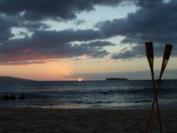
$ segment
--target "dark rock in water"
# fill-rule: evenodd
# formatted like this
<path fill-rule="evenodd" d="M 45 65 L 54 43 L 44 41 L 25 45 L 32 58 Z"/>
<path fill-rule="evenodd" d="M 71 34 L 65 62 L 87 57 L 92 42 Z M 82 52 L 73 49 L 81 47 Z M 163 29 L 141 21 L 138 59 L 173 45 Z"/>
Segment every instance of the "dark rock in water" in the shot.
<path fill-rule="evenodd" d="M 11 100 L 15 100 L 16 98 L 16 96 L 12 94 L 12 95 L 9 96 L 10 101 Z"/>
<path fill-rule="evenodd" d="M 20 100 L 22 100 L 26 99 L 26 96 L 23 94 L 22 93 L 19 97 Z"/>
<path fill-rule="evenodd" d="M 9 96 L 7 95 L 3 95 L 2 98 L 2 100 L 8 100 L 9 98 Z"/>

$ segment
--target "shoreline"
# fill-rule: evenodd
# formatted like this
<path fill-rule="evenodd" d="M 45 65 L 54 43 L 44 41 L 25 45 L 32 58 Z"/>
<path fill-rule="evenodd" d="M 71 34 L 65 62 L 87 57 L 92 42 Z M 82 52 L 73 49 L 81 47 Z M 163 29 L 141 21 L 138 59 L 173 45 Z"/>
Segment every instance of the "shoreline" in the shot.
<path fill-rule="evenodd" d="M 80 105 L 82 106 L 77 105 L 73 105 L 59 106 L 54 105 L 48 106 L 27 106 L 29 105 L 23 106 L 0 106 L 0 109 L 6 108 L 9 109 L 7 108 L 22 109 L 26 109 L 24 108 L 33 109 L 48 109 L 61 110 L 59 109 L 64 110 L 77 110 L 81 109 L 86 110 L 95 110 L 93 109 L 98 110 L 140 110 L 138 109 L 143 110 L 150 110 L 151 108 L 152 103 L 150 101 L 150 103 L 146 105 L 142 105 L 128 106 L 120 106 L 116 107 L 112 106 L 108 107 L 110 106 L 103 106 L 105 107 L 99 106 L 86 106 Z M 171 103 L 159 103 L 160 110 L 161 109 L 177 109 L 177 103 L 175 102 Z"/>
<path fill-rule="evenodd" d="M 29 132 L 38 133 L 95 133 L 143 133 L 145 124 L 149 110 L 150 109 L 57 109 L 35 108 L 0 108 L 0 132 L 5 133 L 31 133 Z M 163 109 L 161 112 L 162 118 L 162 122 L 165 132 L 175 133 L 177 130 L 177 108 L 172 109 Z M 156 133 L 158 132 L 157 117 L 156 115 L 153 115 L 153 119 L 150 132 Z"/>

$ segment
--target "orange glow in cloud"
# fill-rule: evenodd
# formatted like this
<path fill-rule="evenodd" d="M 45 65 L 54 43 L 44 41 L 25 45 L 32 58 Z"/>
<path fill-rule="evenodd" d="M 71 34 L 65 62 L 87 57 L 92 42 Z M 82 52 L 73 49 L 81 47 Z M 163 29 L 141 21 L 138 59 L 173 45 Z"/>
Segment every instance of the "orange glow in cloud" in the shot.
<path fill-rule="evenodd" d="M 62 61 L 54 61 L 48 62 L 44 64 L 37 64 L 19 65 L 6 65 L 0 66 L 0 75 L 12 76 L 25 78 L 37 80 L 73 80 L 70 77 L 71 73 L 72 75 L 72 71 L 73 71 L 70 63 L 64 60 L 60 60 Z"/>

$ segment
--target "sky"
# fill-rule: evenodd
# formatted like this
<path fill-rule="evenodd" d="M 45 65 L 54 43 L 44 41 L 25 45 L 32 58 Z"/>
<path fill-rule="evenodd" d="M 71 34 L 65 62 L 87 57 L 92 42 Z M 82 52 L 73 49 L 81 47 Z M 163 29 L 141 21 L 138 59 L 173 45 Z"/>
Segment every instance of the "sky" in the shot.
<path fill-rule="evenodd" d="M 157 78 L 161 67 L 164 45 L 167 43 L 173 44 L 173 51 L 166 70 L 164 74 L 164 78 L 177 78 L 177 50 L 176 46 L 177 40 L 177 0 L 0 0 L 0 76 L 11 76 L 37 80 L 103 80 L 107 77 L 123 77 L 131 79 L 149 79 L 150 75 L 149 68 L 145 53 L 144 43 L 148 41 L 153 41 L 155 58 L 155 75 Z"/>

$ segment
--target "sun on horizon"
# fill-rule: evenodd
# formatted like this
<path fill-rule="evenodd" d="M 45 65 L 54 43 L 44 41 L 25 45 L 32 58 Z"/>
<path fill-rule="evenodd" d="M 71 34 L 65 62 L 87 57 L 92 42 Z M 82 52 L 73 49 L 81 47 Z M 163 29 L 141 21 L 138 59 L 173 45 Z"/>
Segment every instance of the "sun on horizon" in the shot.
<path fill-rule="evenodd" d="M 78 78 L 77 81 L 80 82 L 84 80 L 82 78 Z"/>

